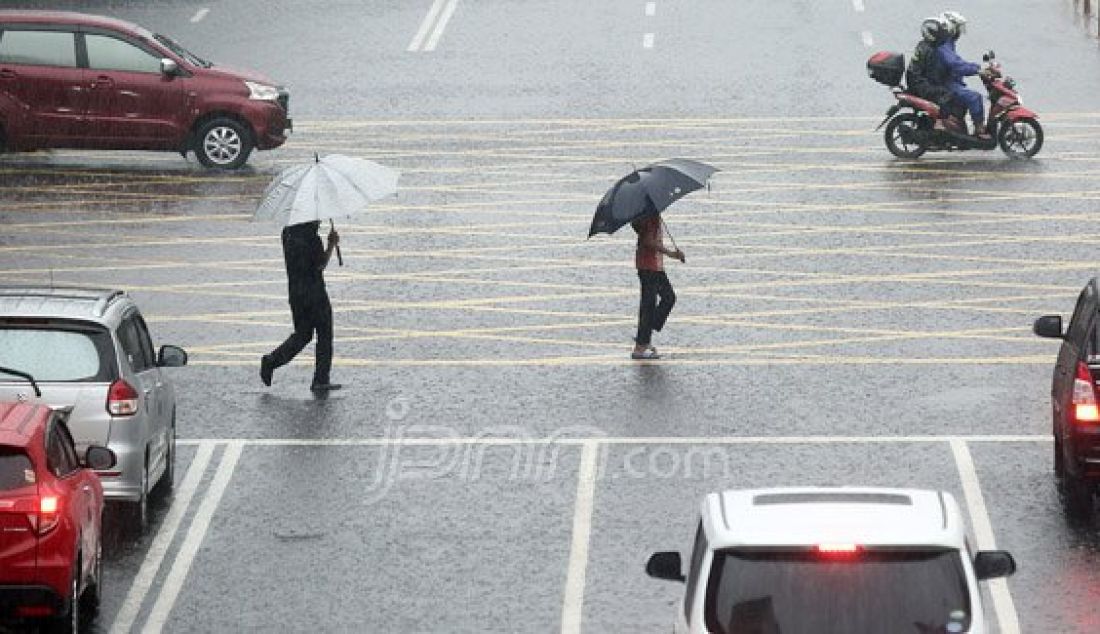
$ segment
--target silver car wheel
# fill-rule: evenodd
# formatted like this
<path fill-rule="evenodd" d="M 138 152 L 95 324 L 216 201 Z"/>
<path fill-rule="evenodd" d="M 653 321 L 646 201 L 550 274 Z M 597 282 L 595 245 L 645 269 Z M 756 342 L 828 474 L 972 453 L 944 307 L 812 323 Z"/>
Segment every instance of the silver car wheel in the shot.
<path fill-rule="evenodd" d="M 236 130 L 226 126 L 217 126 L 209 130 L 203 140 L 203 151 L 210 161 L 218 165 L 228 165 L 237 159 L 241 152 L 242 146 L 242 141 Z"/>

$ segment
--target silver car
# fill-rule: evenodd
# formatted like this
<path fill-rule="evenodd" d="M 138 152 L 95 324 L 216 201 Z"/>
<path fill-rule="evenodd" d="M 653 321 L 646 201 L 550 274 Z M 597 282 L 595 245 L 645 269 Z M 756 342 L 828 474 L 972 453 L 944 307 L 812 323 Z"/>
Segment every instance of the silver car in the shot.
<path fill-rule="evenodd" d="M 61 288 L 0 287 L 0 366 L 16 374 L 0 372 L 0 401 L 39 401 L 54 407 L 72 407 L 68 425 L 79 449 L 96 444 L 109 447 L 118 456 L 115 468 L 99 472 L 106 500 L 123 503 L 129 525 L 139 531 L 146 526 L 148 497 L 155 489 L 158 493 L 170 491 L 174 476 L 176 425 L 176 400 L 173 385 L 162 368 L 185 366 L 188 357 L 180 347 L 162 346 L 156 354 L 145 322 L 134 301 L 121 290 L 96 290 Z M 30 375 L 32 382 L 15 374 Z"/>

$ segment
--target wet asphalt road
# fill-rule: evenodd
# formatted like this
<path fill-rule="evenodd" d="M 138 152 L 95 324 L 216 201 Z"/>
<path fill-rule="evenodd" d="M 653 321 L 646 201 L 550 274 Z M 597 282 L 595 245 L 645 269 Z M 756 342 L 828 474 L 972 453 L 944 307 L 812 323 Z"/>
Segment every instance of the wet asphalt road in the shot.
<path fill-rule="evenodd" d="M 1098 122 L 1092 78 L 1100 65 L 1094 31 L 1066 0 L 956 3 L 973 22 L 962 53 L 993 46 L 1044 122 L 1048 141 L 1038 160 L 1020 164 L 995 153 L 894 161 L 872 130 L 891 95 L 862 74 L 869 51 L 912 46 L 918 19 L 943 7 L 930 2 L 655 2 L 652 17 L 642 2 L 456 2 L 448 20 L 425 21 L 431 2 L 247 2 L 49 3 L 121 16 L 163 31 L 216 62 L 261 69 L 289 86 L 296 130 L 285 148 L 259 154 L 238 174 L 206 172 L 176 155 L 63 151 L 0 157 L 0 282 L 120 286 L 138 298 L 158 342 L 186 346 L 193 363 L 178 372 L 181 485 L 141 539 L 114 538 L 107 556 L 108 593 L 95 630 L 262 631 L 476 632 L 670 630 L 679 587 L 645 578 L 641 563 L 653 549 L 688 549 L 700 496 L 720 488 L 796 484 L 920 486 L 949 490 L 1021 565 L 1009 584 L 1021 632 L 1100 632 L 1100 540 L 1096 529 L 1065 524 L 1050 474 L 1048 381 L 1055 347 L 1028 332 L 1035 315 L 1068 312 L 1080 287 L 1095 270 Z M 342 152 L 382 161 L 403 170 L 400 195 L 342 230 L 345 264 L 326 273 L 336 312 L 336 379 L 348 388 L 320 401 L 308 393 L 310 357 L 278 373 L 270 390 L 256 379 L 258 358 L 290 332 L 277 229 L 247 221 L 260 191 L 278 170 L 315 153 Z M 670 156 L 693 156 L 722 168 L 711 189 L 683 200 L 666 218 L 689 263 L 667 267 L 680 299 L 669 326 L 655 341 L 667 358 L 654 365 L 628 361 L 637 290 L 629 235 L 583 240 L 596 200 L 630 166 Z M 987 514 L 964 502 L 966 480 L 978 482 Z M 959 450 L 973 458 L 973 472 L 957 461 Z"/>

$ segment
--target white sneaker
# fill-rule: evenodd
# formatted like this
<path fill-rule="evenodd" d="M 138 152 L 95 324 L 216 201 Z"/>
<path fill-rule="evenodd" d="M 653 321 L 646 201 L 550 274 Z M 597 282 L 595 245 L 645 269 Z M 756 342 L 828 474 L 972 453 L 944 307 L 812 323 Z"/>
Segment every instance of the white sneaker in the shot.
<path fill-rule="evenodd" d="M 631 352 L 631 358 L 635 360 L 650 360 L 661 359 L 655 348 L 651 347 L 647 347 L 643 352 Z"/>

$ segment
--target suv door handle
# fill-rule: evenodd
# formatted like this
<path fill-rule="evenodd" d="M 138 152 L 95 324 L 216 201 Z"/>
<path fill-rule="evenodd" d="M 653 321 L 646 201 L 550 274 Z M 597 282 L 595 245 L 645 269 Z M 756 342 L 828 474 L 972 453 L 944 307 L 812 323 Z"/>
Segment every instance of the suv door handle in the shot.
<path fill-rule="evenodd" d="M 17 74 L 13 71 L 8 69 L 2 69 L 0 72 L 0 79 L 9 80 L 17 78 Z"/>
<path fill-rule="evenodd" d="M 92 84 L 92 88 L 99 87 L 109 87 L 114 85 L 113 79 L 108 76 L 98 76 Z"/>

